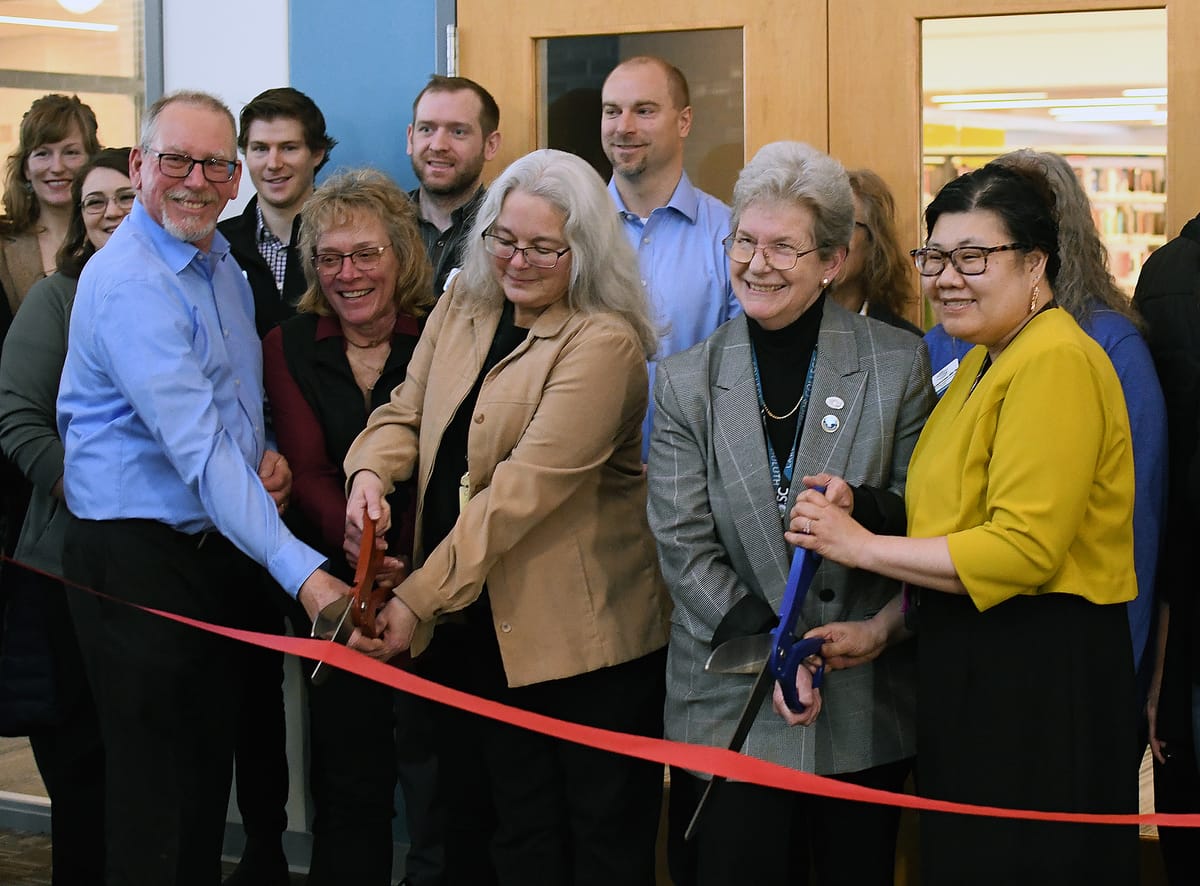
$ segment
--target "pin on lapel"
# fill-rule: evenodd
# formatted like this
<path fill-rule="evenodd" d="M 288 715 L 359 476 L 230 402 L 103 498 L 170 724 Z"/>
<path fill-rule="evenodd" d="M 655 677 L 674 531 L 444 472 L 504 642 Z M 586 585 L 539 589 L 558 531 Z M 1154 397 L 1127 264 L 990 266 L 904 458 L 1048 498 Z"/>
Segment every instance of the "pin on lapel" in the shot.
<path fill-rule="evenodd" d="M 837 410 L 841 409 L 846 405 L 842 397 L 834 396 L 827 397 L 825 402 L 828 408 Z"/>
<path fill-rule="evenodd" d="M 836 415 L 828 414 L 821 419 L 821 426 L 824 431 L 828 433 L 836 432 L 840 426 L 840 420 Z"/>

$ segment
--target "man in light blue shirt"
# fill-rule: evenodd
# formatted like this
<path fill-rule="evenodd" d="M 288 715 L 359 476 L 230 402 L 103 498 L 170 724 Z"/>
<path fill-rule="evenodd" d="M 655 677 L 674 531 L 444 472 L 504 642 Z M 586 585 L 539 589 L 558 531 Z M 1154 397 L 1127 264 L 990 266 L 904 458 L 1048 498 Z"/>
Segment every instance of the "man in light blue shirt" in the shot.
<path fill-rule="evenodd" d="M 662 59 L 644 56 L 625 60 L 610 73 L 603 86 L 601 132 L 603 148 L 614 170 L 608 186 L 630 241 L 638 253 L 643 283 L 662 331 L 658 359 L 686 349 L 707 338 L 717 327 L 741 311 L 730 287 L 728 264 L 721 241 L 731 232 L 729 207 L 692 185 L 683 169 L 683 145 L 693 123 L 687 81 L 679 70 Z M 652 420 L 655 362 L 649 365 L 651 402 L 643 428 L 643 460 L 647 453 Z"/>
<path fill-rule="evenodd" d="M 236 191 L 240 174 L 232 115 L 218 99 L 202 93 L 176 93 L 159 100 L 147 113 L 141 143 L 131 154 L 131 178 L 139 196 L 134 211 L 80 278 L 58 405 L 59 428 L 65 447 L 64 497 L 77 519 L 68 530 L 63 562 L 69 579 L 118 599 L 112 601 L 72 592 L 91 617 L 76 620 L 106 749 L 108 883 L 217 884 L 232 761 L 236 688 L 244 647 L 126 606 L 123 600 L 237 627 L 243 626 L 246 595 L 263 593 L 262 566 L 314 616 L 349 589 L 320 568 L 324 557 L 292 536 L 278 516 L 286 494 L 286 464 L 265 448 L 260 348 L 254 324 L 252 294 L 215 222 Z M 356 646 L 372 652 L 379 643 L 355 637 Z"/>

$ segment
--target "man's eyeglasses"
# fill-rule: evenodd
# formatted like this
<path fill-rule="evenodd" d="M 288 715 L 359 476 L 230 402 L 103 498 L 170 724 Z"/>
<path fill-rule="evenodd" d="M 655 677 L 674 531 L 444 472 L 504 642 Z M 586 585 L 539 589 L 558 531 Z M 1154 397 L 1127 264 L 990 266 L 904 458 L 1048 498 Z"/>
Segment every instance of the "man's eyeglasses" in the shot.
<path fill-rule="evenodd" d="M 115 193 L 110 197 L 102 194 L 93 194 L 86 197 L 82 200 L 80 206 L 83 213 L 89 215 L 100 215 L 105 212 L 110 202 L 114 204 L 119 210 L 128 213 L 131 209 L 136 199 L 136 192 L 132 190 L 123 190 Z"/>
<path fill-rule="evenodd" d="M 157 155 L 159 172 L 168 177 L 178 179 L 187 179 L 195 165 L 200 164 L 205 179 L 214 183 L 225 183 L 232 180 L 237 168 L 237 161 L 214 157 L 203 159 L 196 159 L 184 154 L 163 152 L 154 149 L 146 148 L 144 153 Z"/>
<path fill-rule="evenodd" d="M 986 272 L 988 256 L 996 252 L 1027 249 L 1024 244 L 1011 243 L 992 247 L 972 246 L 965 246 L 946 251 L 928 247 L 915 249 L 910 252 L 921 275 L 931 277 L 937 276 L 943 272 L 948 261 L 957 272 L 965 276 L 976 276 Z"/>
<path fill-rule="evenodd" d="M 722 241 L 726 255 L 731 259 L 741 264 L 748 264 L 752 262 L 756 252 L 761 251 L 765 260 L 770 267 L 779 271 L 793 270 L 801 257 L 820 250 L 819 246 L 804 250 L 799 250 L 785 244 L 771 244 L 760 246 L 749 238 L 731 234 Z"/>
<path fill-rule="evenodd" d="M 390 244 L 380 246 L 366 247 L 348 253 L 328 252 L 317 253 L 313 256 L 312 261 L 318 273 L 323 276 L 333 276 L 340 272 L 345 260 L 349 259 L 356 270 L 363 272 L 368 272 L 377 268 L 381 261 L 383 252 L 389 248 Z"/>
<path fill-rule="evenodd" d="M 517 247 L 516 243 L 485 231 L 483 235 L 484 247 L 488 253 L 503 260 L 511 260 L 515 254 L 521 253 L 526 263 L 533 267 L 541 269 L 553 269 L 563 255 L 570 251 L 570 247 L 557 250 L 547 247 L 534 245 L 525 247 Z"/>

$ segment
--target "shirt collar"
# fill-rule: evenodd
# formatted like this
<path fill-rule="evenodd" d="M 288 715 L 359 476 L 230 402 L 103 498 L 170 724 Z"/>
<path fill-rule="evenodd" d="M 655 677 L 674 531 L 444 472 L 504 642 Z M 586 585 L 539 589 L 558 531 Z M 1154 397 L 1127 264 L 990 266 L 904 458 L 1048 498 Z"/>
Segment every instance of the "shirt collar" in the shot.
<path fill-rule="evenodd" d="M 229 253 L 229 243 L 220 231 L 215 231 L 210 249 L 207 255 L 194 244 L 180 240 L 166 231 L 146 210 L 139 195 L 127 220 L 132 226 L 134 230 L 144 235 L 174 273 L 178 274 L 199 257 L 201 264 L 214 269 Z"/>
<path fill-rule="evenodd" d="M 265 242 L 282 245 L 286 245 L 274 233 L 266 224 L 261 208 L 261 204 L 255 201 L 256 224 L 256 243 L 261 243 Z"/>
<path fill-rule="evenodd" d="M 696 222 L 699 206 L 699 198 L 697 189 L 691 183 L 686 172 L 682 172 L 680 179 L 670 199 L 664 208 L 674 210 L 684 216 L 691 224 Z M 635 216 L 626 207 L 616 186 L 615 175 L 608 184 L 609 191 L 620 214 L 624 216 Z"/>

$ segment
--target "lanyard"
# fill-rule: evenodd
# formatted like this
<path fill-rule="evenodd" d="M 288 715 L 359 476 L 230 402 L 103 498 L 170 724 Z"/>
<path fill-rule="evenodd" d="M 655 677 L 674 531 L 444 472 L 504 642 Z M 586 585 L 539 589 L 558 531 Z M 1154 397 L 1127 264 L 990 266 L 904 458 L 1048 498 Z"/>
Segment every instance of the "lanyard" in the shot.
<path fill-rule="evenodd" d="M 796 427 L 792 445 L 786 462 L 781 469 L 770 435 L 767 431 L 765 402 L 756 353 L 752 349 L 752 363 L 757 393 L 769 460 L 773 488 L 776 494 L 776 500 L 781 516 L 786 515 L 789 491 L 793 473 L 796 453 L 808 406 L 817 356 L 817 350 L 815 345 L 808 366 L 802 397 L 797 408 Z"/>

